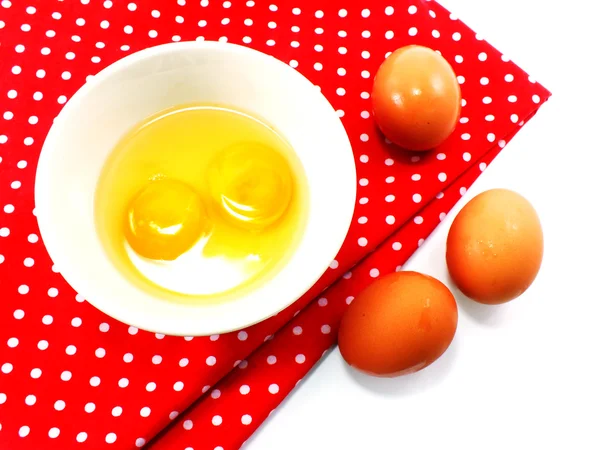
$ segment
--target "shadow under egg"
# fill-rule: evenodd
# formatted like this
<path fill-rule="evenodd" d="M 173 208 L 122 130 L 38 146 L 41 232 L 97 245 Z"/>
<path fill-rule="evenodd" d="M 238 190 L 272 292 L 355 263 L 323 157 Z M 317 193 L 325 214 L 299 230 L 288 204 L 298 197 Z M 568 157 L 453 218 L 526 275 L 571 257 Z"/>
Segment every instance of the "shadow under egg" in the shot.
<path fill-rule="evenodd" d="M 391 159 L 398 163 L 409 165 L 426 165 L 431 159 L 435 159 L 438 154 L 438 147 L 426 150 L 414 151 L 416 150 L 411 150 L 401 147 L 389 140 L 376 125 L 374 133 L 379 144 L 386 152 Z"/>
<path fill-rule="evenodd" d="M 410 374 L 394 377 L 380 377 L 367 374 L 360 371 L 350 366 L 342 360 L 346 371 L 355 382 L 365 389 L 375 394 L 387 397 L 391 396 L 398 397 L 404 397 L 418 394 L 433 388 L 442 383 L 450 373 L 456 361 L 458 352 L 456 338 L 454 340 L 445 352 L 438 359 L 428 366 L 416 372 Z"/>
<path fill-rule="evenodd" d="M 449 277 L 448 287 L 452 292 L 460 308 L 470 317 L 481 324 L 489 326 L 498 326 L 503 322 L 507 304 L 492 305 L 482 304 L 465 296 L 451 279 L 451 277 Z"/>

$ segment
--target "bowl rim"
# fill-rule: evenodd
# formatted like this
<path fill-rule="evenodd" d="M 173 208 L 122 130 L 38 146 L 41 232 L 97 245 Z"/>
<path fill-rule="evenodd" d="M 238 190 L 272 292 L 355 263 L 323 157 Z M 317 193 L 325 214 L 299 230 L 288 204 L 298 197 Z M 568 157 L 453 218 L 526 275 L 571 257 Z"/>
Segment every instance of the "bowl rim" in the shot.
<path fill-rule="evenodd" d="M 64 106 L 53 123 L 44 141 L 39 158 L 35 176 L 34 195 L 37 221 L 41 237 L 47 252 L 61 270 L 60 274 L 71 287 L 78 292 L 87 283 L 79 277 L 73 277 L 67 268 L 68 264 L 60 264 L 66 259 L 61 256 L 60 243 L 53 231 L 54 225 L 50 222 L 44 206 L 49 196 L 46 191 L 52 177 L 51 165 L 53 149 L 56 145 L 58 124 L 91 92 L 112 76 L 141 60 L 184 49 L 203 51 L 212 49 L 246 53 L 258 58 L 268 59 L 270 64 L 285 66 L 286 70 L 295 72 L 293 76 L 302 78 L 304 83 L 314 84 L 301 73 L 282 61 L 273 56 L 243 45 L 213 41 L 187 41 L 161 44 L 143 49 L 125 56 L 105 67 L 79 88 Z M 348 160 L 343 162 L 353 168 L 345 176 L 347 187 L 347 196 L 343 200 L 344 208 L 340 209 L 336 215 L 343 215 L 341 221 L 344 225 L 335 236 L 327 236 L 332 251 L 320 261 L 315 261 L 314 265 L 318 265 L 318 269 L 313 272 L 319 276 L 306 277 L 303 290 L 294 295 L 282 296 L 289 300 L 279 302 L 276 310 L 272 308 L 252 316 L 232 317 L 227 321 L 227 326 L 204 327 L 202 330 L 187 326 L 183 327 L 178 323 L 154 321 L 151 325 L 137 309 L 133 312 L 124 307 L 120 309 L 107 305 L 100 294 L 98 299 L 88 291 L 86 300 L 96 308 L 113 318 L 126 324 L 145 330 L 168 335 L 189 336 L 202 336 L 225 333 L 240 330 L 270 318 L 290 306 L 309 290 L 323 275 L 341 248 L 347 236 L 353 218 L 357 191 L 356 182 L 357 178 L 354 157 L 348 135 L 333 106 L 321 92 L 315 92 L 329 109 L 328 114 L 337 119 L 339 128 L 340 144 L 345 146 Z M 227 302 L 238 302 L 235 298 Z M 272 278 L 278 277 L 277 272 Z M 270 283 L 271 278 L 264 283 Z"/>

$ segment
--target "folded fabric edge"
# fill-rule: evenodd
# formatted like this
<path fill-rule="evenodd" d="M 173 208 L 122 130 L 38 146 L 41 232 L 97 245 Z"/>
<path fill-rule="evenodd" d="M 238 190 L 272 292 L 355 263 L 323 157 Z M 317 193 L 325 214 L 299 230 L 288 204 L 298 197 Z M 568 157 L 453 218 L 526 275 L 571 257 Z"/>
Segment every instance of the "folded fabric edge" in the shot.
<path fill-rule="evenodd" d="M 282 396 L 274 400 L 272 406 L 268 411 L 262 421 L 258 422 L 254 430 L 248 435 L 248 439 L 267 424 L 274 411 L 283 403 L 289 399 L 291 394 L 293 394 L 306 378 L 317 369 L 318 365 L 328 353 L 331 349 L 335 348 L 337 339 L 333 339 L 331 343 L 325 348 L 321 348 L 321 356 L 311 364 L 306 364 L 298 367 L 298 371 L 296 373 L 300 375 L 298 381 L 296 381 L 289 391 Z M 488 152 L 476 161 L 475 165 L 471 166 L 471 169 L 483 162 L 487 161 L 491 158 L 492 162 L 502 149 L 498 144 Z M 280 330 L 282 334 L 293 329 L 302 318 L 298 317 L 293 319 Z M 419 247 L 409 250 L 409 254 L 400 264 L 405 265 L 415 254 Z M 461 182 L 463 177 L 468 174 L 464 173 L 459 177 L 449 186 L 444 191 L 450 190 Z M 507 142 L 515 136 L 520 127 L 503 137 Z M 536 108 L 524 121 L 526 124 L 537 112 L 540 108 Z M 429 237 L 438 226 L 445 221 L 442 220 L 438 225 L 429 230 L 425 233 Z M 316 302 L 312 302 L 300 315 L 304 315 L 308 313 L 308 309 Z M 469 187 L 478 179 L 478 175 L 468 183 Z M 238 443 L 241 448 L 247 441 L 247 440 Z M 259 352 L 254 352 L 248 359 L 252 358 Z M 388 240 L 381 245 L 390 244 Z"/>
<path fill-rule="evenodd" d="M 279 383 L 280 395 L 264 412 L 264 417 L 253 416 L 254 420 L 248 430 L 247 437 L 252 435 L 272 413 L 276 407 L 290 395 L 305 377 L 308 373 L 312 372 L 317 364 L 331 347 L 335 345 L 335 338 L 317 351 L 317 359 L 308 359 L 299 369 L 292 359 L 289 363 L 290 368 L 295 369 L 295 373 L 300 376 L 293 379 L 288 379 L 289 385 Z M 275 338 L 259 347 L 247 358 L 249 363 L 247 368 L 243 371 L 232 371 L 217 384 L 214 388 L 219 390 L 221 394 L 219 398 L 223 399 L 232 386 L 237 386 L 242 378 L 247 378 L 261 371 L 262 365 L 251 364 L 255 361 L 263 361 L 268 354 L 275 353 L 270 349 L 281 344 L 279 339 Z M 173 448 L 175 439 L 182 437 L 181 421 L 190 419 L 196 422 L 203 412 L 196 409 L 202 405 L 204 400 L 201 396 L 193 405 L 184 412 L 172 426 L 180 425 L 176 428 L 168 427 L 165 433 L 161 432 L 148 445 L 152 450 Z M 287 335 L 298 323 L 306 322 L 306 316 L 311 314 L 311 312 L 318 309 L 313 301 L 279 330 L 277 336 Z M 343 278 L 325 290 L 324 296 L 328 297 L 327 292 L 336 288 Z M 448 186 L 444 191 L 452 189 L 462 180 L 458 178 L 455 182 Z M 407 259 L 414 252 L 409 249 L 405 254 Z M 475 169 L 475 165 L 485 158 L 481 157 L 470 169 Z M 407 223 L 394 234 L 401 233 Z M 428 230 L 425 234 L 432 232 L 437 225 Z M 286 367 L 281 370 L 281 366 L 279 368 L 281 372 L 286 372 Z M 244 444 L 240 441 L 235 448 Z M 283 361 L 278 360 L 277 364 L 282 365 Z M 386 242 L 394 236 L 392 235 Z"/>
<path fill-rule="evenodd" d="M 504 141 L 508 143 L 518 132 L 537 112 L 550 96 L 548 92 L 548 97 L 544 97 L 539 105 L 534 105 L 525 119 L 514 127 L 486 151 L 480 158 L 469 165 L 457 176 L 455 180 L 442 191 L 446 191 L 457 185 L 468 172 L 472 170 L 485 160 L 494 159 L 505 146 L 500 147 L 500 142 Z M 305 315 L 307 311 L 323 293 L 331 289 L 344 279 L 340 276 L 336 281 L 324 289 L 311 300 L 302 305 L 300 309 L 293 313 L 289 308 L 280 314 L 284 313 L 288 316 L 282 324 L 273 334 L 273 339 L 260 345 L 246 355 L 245 359 L 249 361 L 257 355 L 262 354 L 279 336 L 291 327 Z M 205 398 L 206 392 L 192 402 L 177 419 L 169 424 L 151 439 L 147 448 L 156 448 L 162 438 L 174 427 L 186 418 L 189 413 Z M 371 251 L 366 254 L 352 266 L 351 270 L 358 266 L 384 246 L 388 244 L 395 234 L 400 232 L 406 225 L 410 224 L 410 219 L 393 232 Z M 232 369 L 216 383 L 214 387 L 219 386 L 229 379 L 244 374 L 238 370 Z M 417 216 L 437 200 L 433 198 L 412 217 Z M 428 237 L 439 225 L 439 223 L 426 233 Z M 307 374 L 311 370 L 312 364 L 305 364 Z M 414 248 L 406 258 L 407 261 L 418 248 Z M 329 347 L 336 344 L 332 343 Z"/>

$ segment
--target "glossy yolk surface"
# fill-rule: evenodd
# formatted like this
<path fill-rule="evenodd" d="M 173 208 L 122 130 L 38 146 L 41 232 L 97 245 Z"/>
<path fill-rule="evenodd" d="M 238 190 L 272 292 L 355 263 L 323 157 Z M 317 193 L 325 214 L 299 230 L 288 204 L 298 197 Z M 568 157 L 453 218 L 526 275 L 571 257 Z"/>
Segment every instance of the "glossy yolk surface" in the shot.
<path fill-rule="evenodd" d="M 264 228 L 274 223 L 283 216 L 289 205 L 292 197 L 292 181 L 291 170 L 286 160 L 274 149 L 256 144 L 252 143 L 237 145 L 233 148 L 227 149 L 216 158 L 211 175 L 211 191 L 213 197 L 226 217 L 243 226 L 255 229 Z"/>
<path fill-rule="evenodd" d="M 193 246 L 202 233 L 202 227 L 205 219 L 201 203 L 198 194 L 187 184 L 177 181 L 166 179 L 161 179 L 154 181 L 150 181 L 134 198 L 129 206 L 125 231 L 126 238 L 133 250 L 143 257 L 155 260 L 174 260 Z"/>

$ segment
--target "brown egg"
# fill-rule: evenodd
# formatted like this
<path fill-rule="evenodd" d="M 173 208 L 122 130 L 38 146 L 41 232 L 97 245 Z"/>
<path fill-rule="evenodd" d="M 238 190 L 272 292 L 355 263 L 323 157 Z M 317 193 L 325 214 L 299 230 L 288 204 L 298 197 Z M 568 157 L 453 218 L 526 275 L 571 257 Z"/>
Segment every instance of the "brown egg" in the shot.
<path fill-rule="evenodd" d="M 514 299 L 522 294 L 533 282 L 540 268 L 543 254 L 543 235 L 540 221 L 532 205 L 522 196 L 512 191 L 504 189 L 492 189 L 477 195 L 464 206 L 455 219 L 450 228 L 447 240 L 446 260 L 450 275 L 457 286 L 467 297 L 484 304 L 500 304 Z"/>
<path fill-rule="evenodd" d="M 455 73 L 450 65 L 441 55 L 426 47 L 411 45 L 396 50 L 382 63 L 374 79 L 372 97 L 374 118 L 383 134 L 392 142 L 407 150 L 424 151 L 437 147 L 445 141 L 455 129 L 461 111 L 461 92 Z"/>
<path fill-rule="evenodd" d="M 452 341 L 456 331 L 458 315 L 455 299 L 447 287 L 435 278 L 415 272 L 396 272 L 378 279 L 361 292 L 349 306 L 341 321 L 338 337 L 339 346 L 342 356 L 348 364 L 365 373 L 382 377 L 392 377 L 416 372 L 430 365 L 444 353 Z"/>

